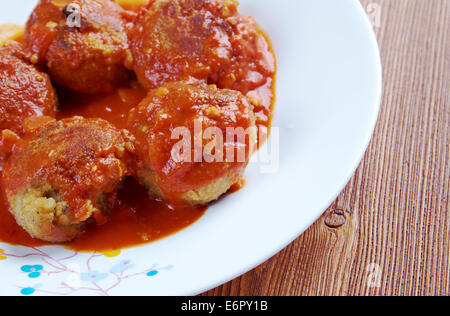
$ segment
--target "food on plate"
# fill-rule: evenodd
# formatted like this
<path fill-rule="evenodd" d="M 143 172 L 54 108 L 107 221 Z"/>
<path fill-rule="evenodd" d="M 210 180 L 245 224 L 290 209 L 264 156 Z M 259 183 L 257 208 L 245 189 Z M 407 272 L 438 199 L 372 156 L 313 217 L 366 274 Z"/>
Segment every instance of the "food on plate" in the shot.
<path fill-rule="evenodd" d="M 40 0 L 27 22 L 25 32 L 25 41 L 31 53 L 30 59 L 34 62 L 47 68 L 50 75 L 55 82 L 76 91 L 86 93 L 111 92 L 129 78 L 130 73 L 124 66 L 125 59 L 129 56 L 127 38 L 125 31 L 126 21 L 133 16 L 111 0 Z"/>
<path fill-rule="evenodd" d="M 0 46 L 0 130 L 9 129 L 20 135 L 23 131 L 23 120 L 28 117 L 33 116 L 55 116 L 56 99 L 53 87 L 47 74 L 39 70 L 27 60 L 21 44 L 13 41 L 7 41 L 4 46 Z"/>
<path fill-rule="evenodd" d="M 41 127 L 37 127 L 30 123 L 30 131 L 17 144 L 4 168 L 2 176 L 2 186 L 16 220 L 32 237 L 52 242 L 64 242 L 72 240 L 83 230 L 83 226 L 91 219 L 101 223 L 107 215 L 108 209 L 115 198 L 115 191 L 120 181 L 129 174 L 127 167 L 127 158 L 133 147 L 126 133 L 118 130 L 106 121 L 99 119 L 84 119 L 80 117 L 58 121 L 48 121 Z"/>
<path fill-rule="evenodd" d="M 212 203 L 226 194 L 240 190 L 244 172 L 252 155 L 265 140 L 270 127 L 273 110 L 275 79 L 275 58 L 268 39 L 253 19 L 238 13 L 238 2 L 233 0 L 38 0 L 25 27 L 13 24 L 0 24 L 0 241 L 32 247 L 54 243 L 68 243 L 78 251 L 100 251 L 127 247 L 153 241 L 177 232 L 198 220 Z"/>
<path fill-rule="evenodd" d="M 28 117 L 33 116 L 55 116 L 56 99 L 53 87 L 47 74 L 40 71 L 26 59 L 22 45 L 14 41 L 7 41 L 0 48 L 0 133 L 6 129 L 10 130 L 20 135 L 24 132 L 23 120 Z M 5 161 L 7 156 L 5 153 L 0 153 L 0 170 Z"/>
<path fill-rule="evenodd" d="M 169 83 L 151 91 L 138 107 L 131 110 L 128 121 L 128 128 L 136 138 L 136 149 L 139 160 L 137 171 L 139 179 L 152 193 L 172 203 L 186 203 L 194 205 L 203 205 L 215 200 L 228 191 L 232 185 L 239 181 L 251 155 L 254 151 L 256 134 L 255 123 L 252 107 L 246 97 L 237 91 L 217 89 L 214 85 L 178 83 Z"/>
<path fill-rule="evenodd" d="M 265 84 L 275 73 L 274 58 L 266 38 L 252 18 L 241 15 L 238 11 L 238 2 L 233 0 L 152 0 L 141 10 L 128 33 L 133 60 L 129 67 L 135 71 L 139 80 L 146 88 L 150 89 L 158 87 L 164 83 L 195 78 L 208 83 L 216 84 L 219 88 L 239 90 L 245 95 L 249 92 Z"/>

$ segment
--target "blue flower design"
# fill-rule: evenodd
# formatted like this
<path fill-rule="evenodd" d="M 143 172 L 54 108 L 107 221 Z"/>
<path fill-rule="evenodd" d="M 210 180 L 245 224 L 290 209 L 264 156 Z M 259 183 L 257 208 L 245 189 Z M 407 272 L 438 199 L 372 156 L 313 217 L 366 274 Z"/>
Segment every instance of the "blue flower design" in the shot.
<path fill-rule="evenodd" d="M 129 260 L 123 260 L 123 261 L 116 265 L 111 268 L 110 272 L 116 274 L 118 274 L 126 271 L 133 268 L 136 265 L 131 264 L 131 261 Z"/>
<path fill-rule="evenodd" d="M 31 278 L 38 278 L 41 274 L 42 273 L 38 272 L 43 270 L 43 266 L 41 265 L 25 265 L 21 267 L 21 271 L 28 273 L 28 277 Z"/>
<path fill-rule="evenodd" d="M 109 277 L 109 274 L 105 273 L 100 273 L 96 271 L 89 271 L 91 272 L 83 273 L 80 275 L 80 279 L 83 281 L 95 283 L 98 283 L 105 279 Z"/>
<path fill-rule="evenodd" d="M 20 293 L 21 293 L 21 294 L 26 296 L 31 295 L 35 293 L 35 289 L 31 287 L 26 287 L 28 288 L 23 288 Z"/>
<path fill-rule="evenodd" d="M 153 271 L 149 271 L 147 274 L 147 276 L 151 277 L 157 275 L 159 272 L 156 270 L 151 270 Z"/>

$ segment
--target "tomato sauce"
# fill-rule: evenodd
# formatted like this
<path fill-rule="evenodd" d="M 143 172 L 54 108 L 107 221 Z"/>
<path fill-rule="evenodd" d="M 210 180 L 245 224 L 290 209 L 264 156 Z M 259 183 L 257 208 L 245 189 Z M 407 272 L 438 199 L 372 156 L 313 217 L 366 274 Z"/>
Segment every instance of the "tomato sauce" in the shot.
<path fill-rule="evenodd" d="M 160 201 L 150 199 L 146 189 L 140 185 L 133 179 L 127 179 L 119 191 L 117 204 L 112 212 L 112 216 L 106 224 L 99 226 L 96 225 L 90 228 L 82 235 L 68 245 L 69 248 L 77 250 L 103 250 L 120 249 L 157 240 L 179 231 L 197 221 L 200 217 L 204 215 L 206 208 L 189 207 L 178 207 L 174 208 Z"/>
<path fill-rule="evenodd" d="M 139 103 L 146 95 L 145 90 L 135 81 L 131 81 L 128 85 L 119 89 L 113 93 L 92 95 L 86 95 L 60 88 L 58 89 L 59 105 L 59 111 L 57 115 L 57 119 L 69 118 L 77 115 L 87 118 L 101 118 L 106 120 L 113 124 L 120 129 L 126 128 L 127 117 L 130 110 L 139 104 Z"/>
<path fill-rule="evenodd" d="M 102 225 L 88 225 L 85 233 L 72 242 L 63 245 L 67 248 L 78 251 L 95 251 L 99 252 L 126 248 L 155 241 L 176 233 L 194 223 L 203 216 L 207 208 L 180 206 L 174 207 L 164 202 L 150 198 L 146 189 L 130 178 L 125 180 L 120 186 L 118 194 L 118 199 L 108 222 Z M 76 115 L 88 118 L 100 118 L 105 119 L 119 128 L 125 128 L 129 110 L 139 104 L 146 94 L 145 89 L 133 78 L 129 83 L 113 92 L 105 94 L 85 95 L 57 87 L 59 102 L 59 110 L 57 114 L 57 119 L 68 118 Z M 32 247 L 49 245 L 49 243 L 33 238 L 18 225 L 10 212 L 9 207 L 4 195 L 0 192 L 0 241 L 11 244 Z M 247 94 L 250 99 L 258 99 L 254 111 L 256 115 L 258 127 L 265 127 L 270 131 L 270 126 L 275 95 L 275 76 L 266 78 L 266 84 Z M 244 186 L 245 182 L 241 181 L 230 189 L 229 194 L 236 192 Z M 137 11 L 137 7 L 129 7 Z M 260 140 L 259 146 L 265 140 Z M 123 0 L 126 4 L 129 0 Z"/>

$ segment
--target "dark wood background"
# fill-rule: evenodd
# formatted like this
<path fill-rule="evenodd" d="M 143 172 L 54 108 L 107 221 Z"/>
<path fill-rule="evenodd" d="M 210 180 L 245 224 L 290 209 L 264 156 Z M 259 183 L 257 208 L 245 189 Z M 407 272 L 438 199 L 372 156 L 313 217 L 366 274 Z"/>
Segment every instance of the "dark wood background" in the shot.
<path fill-rule="evenodd" d="M 450 0 L 360 0 L 373 20 L 382 55 L 384 74 L 384 94 L 380 116 L 372 142 L 359 168 L 341 195 L 312 227 L 283 251 L 259 267 L 227 284 L 205 293 L 207 295 L 450 295 L 450 271 L 449 157 L 450 77 Z"/>

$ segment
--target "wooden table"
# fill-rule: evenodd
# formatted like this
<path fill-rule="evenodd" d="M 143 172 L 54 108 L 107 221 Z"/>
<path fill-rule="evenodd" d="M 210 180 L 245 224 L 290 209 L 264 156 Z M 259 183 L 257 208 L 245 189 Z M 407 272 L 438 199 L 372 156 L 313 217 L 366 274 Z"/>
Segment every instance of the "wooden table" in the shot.
<path fill-rule="evenodd" d="M 380 116 L 372 142 L 359 168 L 343 192 L 322 217 L 306 232 L 278 255 L 249 273 L 205 294 L 212 295 L 450 295 L 450 230 L 449 185 L 450 63 L 450 0 L 360 0 L 373 20 L 381 51 L 384 71 L 384 94 Z"/>

